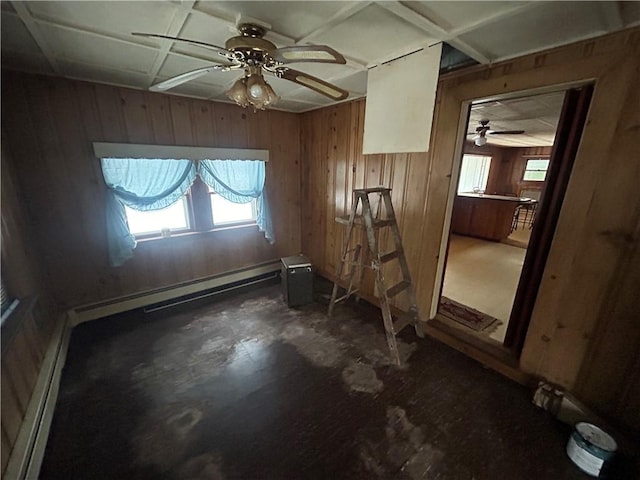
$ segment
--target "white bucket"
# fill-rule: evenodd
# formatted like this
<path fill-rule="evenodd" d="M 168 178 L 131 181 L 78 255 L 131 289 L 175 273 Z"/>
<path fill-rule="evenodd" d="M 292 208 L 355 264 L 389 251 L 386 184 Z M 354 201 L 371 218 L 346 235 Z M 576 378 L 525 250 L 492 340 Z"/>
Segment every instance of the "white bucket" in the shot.
<path fill-rule="evenodd" d="M 568 442 L 566 449 L 567 454 L 572 461 L 582 470 L 586 473 L 595 477 L 599 476 L 606 462 L 610 461 L 614 455 L 617 449 L 617 445 L 614 439 L 608 434 L 596 426 L 588 423 L 581 422 L 577 424 Z"/>

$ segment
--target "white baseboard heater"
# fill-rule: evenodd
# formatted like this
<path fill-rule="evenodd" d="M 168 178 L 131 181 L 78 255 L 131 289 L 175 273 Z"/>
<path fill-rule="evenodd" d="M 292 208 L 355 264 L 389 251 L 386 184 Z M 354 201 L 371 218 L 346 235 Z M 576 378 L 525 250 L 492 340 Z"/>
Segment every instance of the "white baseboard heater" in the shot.
<path fill-rule="evenodd" d="M 180 304 L 256 283 L 268 280 L 280 270 L 280 261 L 275 261 L 210 277 L 203 278 L 166 287 L 75 308 L 71 316 L 73 326 L 89 321 L 140 308 L 145 308 L 147 312 Z"/>

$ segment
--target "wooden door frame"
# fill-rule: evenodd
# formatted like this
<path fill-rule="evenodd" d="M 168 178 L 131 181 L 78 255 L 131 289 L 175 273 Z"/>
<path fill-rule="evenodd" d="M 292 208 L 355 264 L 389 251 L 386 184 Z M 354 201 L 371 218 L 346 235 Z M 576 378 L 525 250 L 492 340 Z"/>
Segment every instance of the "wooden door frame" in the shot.
<path fill-rule="evenodd" d="M 431 304 L 429 319 L 434 319 L 438 311 L 444 280 L 448 255 L 453 207 L 458 184 L 464 146 L 467 134 L 470 109 L 472 105 L 492 101 L 506 100 L 558 92 L 565 92 L 592 84 L 594 82 L 587 80 L 546 86 L 538 88 L 516 91 L 503 94 L 461 101 L 460 106 L 457 140 L 455 146 L 446 205 L 444 223 L 439 251 L 439 255 L 436 270 L 436 281 Z M 527 331 L 528 324 L 531 316 L 531 310 L 535 302 L 535 295 L 525 310 L 520 312 L 517 319 L 509 318 L 508 333 L 510 329 L 509 345 L 505 344 L 515 358 L 519 358 Z M 559 210 L 564 195 L 555 197 L 551 200 L 556 202 Z M 510 323 L 514 320 L 518 323 L 517 327 Z M 542 266 L 546 260 L 547 251 L 544 255 Z M 524 272 L 524 264 L 521 276 Z"/>

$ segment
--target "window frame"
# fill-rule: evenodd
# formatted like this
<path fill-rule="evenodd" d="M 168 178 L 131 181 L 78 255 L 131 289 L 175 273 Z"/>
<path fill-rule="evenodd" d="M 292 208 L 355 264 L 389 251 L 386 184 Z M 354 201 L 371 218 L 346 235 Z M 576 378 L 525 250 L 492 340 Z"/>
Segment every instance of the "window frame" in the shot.
<path fill-rule="evenodd" d="M 465 193 L 484 193 L 488 184 L 491 167 L 493 156 L 489 154 L 469 153 L 463 153 L 462 158 L 460 164 L 460 168 L 456 190 L 456 194 Z M 481 180 L 486 177 L 484 188 L 478 188 L 478 192 L 468 192 L 460 190 L 461 186 L 461 182 L 463 174 L 463 170 L 465 165 L 465 157 L 471 157 L 479 159 L 485 164 L 480 167 L 483 172 L 486 164 L 486 175 L 483 173 L 480 178 Z"/>
<path fill-rule="evenodd" d="M 521 179 L 521 182 L 525 183 L 529 183 L 540 184 L 546 182 L 549 168 L 550 164 L 550 157 L 546 156 L 536 156 L 525 158 L 525 163 Z M 541 161 L 539 160 L 547 161 L 547 168 L 543 170 L 539 169 L 528 169 L 529 162 L 532 161 Z M 525 179 L 527 172 L 544 172 L 544 177 L 542 180 L 534 179 Z"/>

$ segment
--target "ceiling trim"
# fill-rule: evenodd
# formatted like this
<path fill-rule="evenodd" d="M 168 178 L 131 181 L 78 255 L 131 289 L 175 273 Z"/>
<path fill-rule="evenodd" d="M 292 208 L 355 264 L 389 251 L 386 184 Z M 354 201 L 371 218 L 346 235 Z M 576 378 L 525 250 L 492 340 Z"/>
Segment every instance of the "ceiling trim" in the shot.
<path fill-rule="evenodd" d="M 191 0 L 180 4 L 180 5 L 176 11 L 168 29 L 165 34 L 169 36 L 178 36 L 183 28 L 195 3 L 195 0 Z M 174 41 L 167 39 L 161 46 L 154 62 L 147 76 L 147 87 L 150 87 L 155 81 L 159 71 L 163 65 L 174 42 Z"/>
<path fill-rule="evenodd" d="M 445 41 L 466 55 L 483 64 L 487 64 L 491 63 L 491 59 L 484 54 L 460 39 L 453 36 L 447 31 L 435 23 L 406 6 L 398 1 L 386 1 L 376 4 L 422 30 L 427 33 L 432 37 L 440 41 Z"/>
<path fill-rule="evenodd" d="M 47 60 L 51 67 L 57 74 L 62 76 L 61 70 L 56 60 L 56 56 L 45 39 L 36 22 L 26 6 L 26 2 L 16 1 L 11 1 L 11 4 L 14 8 L 19 18 L 20 18 Z"/>

